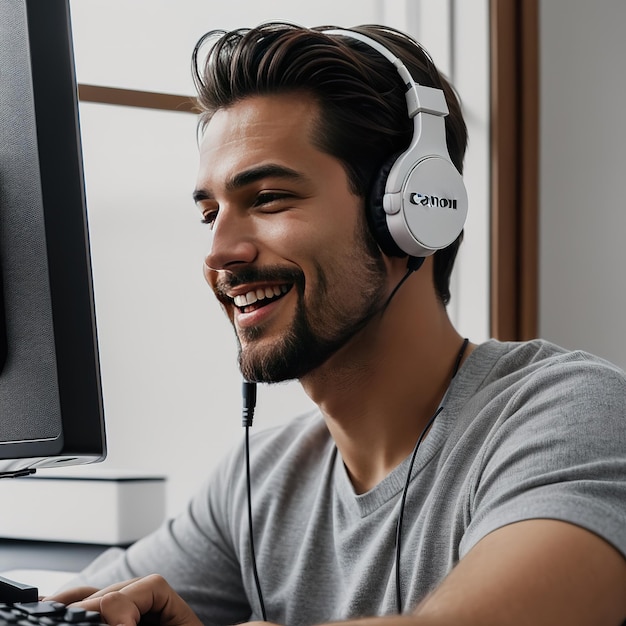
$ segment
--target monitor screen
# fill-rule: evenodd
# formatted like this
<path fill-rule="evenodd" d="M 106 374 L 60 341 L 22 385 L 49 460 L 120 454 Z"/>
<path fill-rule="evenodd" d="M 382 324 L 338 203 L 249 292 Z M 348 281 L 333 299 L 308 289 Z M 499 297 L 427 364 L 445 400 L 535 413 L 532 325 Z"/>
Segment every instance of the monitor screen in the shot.
<path fill-rule="evenodd" d="M 37 468 L 92 462 L 105 458 L 105 440 L 93 294 L 78 115 L 78 108 L 68 0 L 1 0 L 0 5 L 0 311 L 0 476 L 28 474 Z"/>

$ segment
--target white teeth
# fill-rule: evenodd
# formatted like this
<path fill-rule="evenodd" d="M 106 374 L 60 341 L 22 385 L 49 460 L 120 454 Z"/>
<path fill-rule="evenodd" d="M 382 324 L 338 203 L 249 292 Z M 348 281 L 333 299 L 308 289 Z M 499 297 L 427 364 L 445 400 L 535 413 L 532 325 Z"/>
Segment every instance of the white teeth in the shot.
<path fill-rule="evenodd" d="M 248 291 L 246 294 L 237 295 L 233 299 L 234 304 L 238 307 L 244 307 L 253 304 L 258 301 L 279 296 L 287 292 L 290 288 L 286 285 L 274 286 Z"/>

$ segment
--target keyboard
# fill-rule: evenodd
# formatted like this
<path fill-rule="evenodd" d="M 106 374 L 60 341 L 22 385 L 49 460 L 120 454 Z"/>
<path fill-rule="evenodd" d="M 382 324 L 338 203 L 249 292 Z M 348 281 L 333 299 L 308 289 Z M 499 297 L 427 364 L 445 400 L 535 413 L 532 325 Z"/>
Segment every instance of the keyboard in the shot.
<path fill-rule="evenodd" d="M 0 626 L 105 626 L 99 613 L 92 611 L 87 611 L 79 607 L 67 606 L 59 602 L 47 601 L 0 603 Z"/>

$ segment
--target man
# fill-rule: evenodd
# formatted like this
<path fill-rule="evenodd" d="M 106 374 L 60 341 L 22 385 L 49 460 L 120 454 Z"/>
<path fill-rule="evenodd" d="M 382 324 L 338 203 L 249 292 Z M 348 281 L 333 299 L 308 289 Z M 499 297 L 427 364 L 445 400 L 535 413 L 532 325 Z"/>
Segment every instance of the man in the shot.
<path fill-rule="evenodd" d="M 222 35 L 196 76 L 203 113 L 199 177 L 194 197 L 213 235 L 204 274 L 236 330 L 242 374 L 250 381 L 274 382 L 296 377 L 320 409 L 281 428 L 258 432 L 251 443 L 252 529 L 248 522 L 244 453 L 236 450 L 182 515 L 120 555 L 107 554 L 83 573 L 83 582 L 97 588 L 115 583 L 84 602 L 112 624 L 135 624 L 143 613 L 157 613 L 161 624 L 235 623 L 262 619 L 291 626 L 336 621 L 431 624 L 541 624 L 617 625 L 626 619 L 626 382 L 622 371 L 598 359 L 541 342 L 474 345 L 460 337 L 447 318 L 448 282 L 460 237 L 416 255 L 397 244 L 395 227 L 385 229 L 389 206 L 380 197 L 399 157 L 415 137 L 406 78 L 370 40 L 401 59 L 426 100 L 415 129 L 423 134 L 441 112 L 435 90 L 443 90 L 448 109 L 442 158 L 461 170 L 466 141 L 465 127 L 455 93 L 415 42 L 392 30 L 373 26 L 354 29 L 354 35 L 273 24 Z M 409 200 L 438 220 L 442 208 L 457 220 L 457 198 L 414 194 Z M 77 600 L 94 591 L 82 588 L 58 596 L 64 601 Z"/>

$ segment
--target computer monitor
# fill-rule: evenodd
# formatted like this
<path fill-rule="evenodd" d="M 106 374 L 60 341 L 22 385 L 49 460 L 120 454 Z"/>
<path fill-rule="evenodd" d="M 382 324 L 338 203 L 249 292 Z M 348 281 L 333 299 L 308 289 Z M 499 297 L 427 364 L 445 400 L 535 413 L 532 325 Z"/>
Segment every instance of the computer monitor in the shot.
<path fill-rule="evenodd" d="M 0 304 L 0 476 L 13 476 L 31 473 L 38 468 L 94 462 L 105 457 L 105 437 L 90 257 L 78 117 L 78 108 L 68 0 L 0 0 L 0 271 L 2 300 Z"/>

